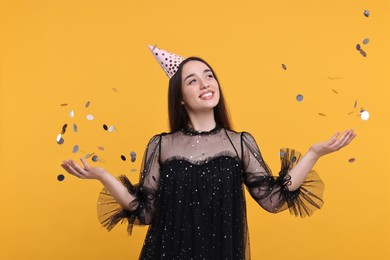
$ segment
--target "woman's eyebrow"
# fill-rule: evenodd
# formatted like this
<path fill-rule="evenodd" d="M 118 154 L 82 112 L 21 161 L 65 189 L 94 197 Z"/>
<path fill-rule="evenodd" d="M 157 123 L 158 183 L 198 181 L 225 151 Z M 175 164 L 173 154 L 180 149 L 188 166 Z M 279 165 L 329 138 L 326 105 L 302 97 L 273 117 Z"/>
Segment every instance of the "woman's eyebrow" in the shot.
<path fill-rule="evenodd" d="M 193 72 L 192 74 L 191 74 L 186 77 L 185 77 L 183 81 L 185 81 L 189 78 L 195 75 Z M 211 72 L 211 69 L 206 69 L 202 72 L 204 73 Z"/>

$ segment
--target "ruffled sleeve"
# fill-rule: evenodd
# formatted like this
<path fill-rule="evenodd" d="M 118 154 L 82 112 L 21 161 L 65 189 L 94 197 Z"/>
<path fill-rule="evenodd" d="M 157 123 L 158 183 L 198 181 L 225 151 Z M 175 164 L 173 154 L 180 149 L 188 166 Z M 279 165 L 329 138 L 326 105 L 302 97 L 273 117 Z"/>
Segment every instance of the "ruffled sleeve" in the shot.
<path fill-rule="evenodd" d="M 288 208 L 291 214 L 303 217 L 312 215 L 314 211 L 321 208 L 323 204 L 323 199 L 324 184 L 315 170 L 310 171 L 300 188 L 294 191 L 289 191 L 288 187 L 291 183 L 291 176 L 287 173 L 300 161 L 301 154 L 293 149 L 280 149 L 281 169 L 278 176 L 273 176 L 269 168 L 264 161 L 259 149 L 254 138 L 248 133 L 243 132 L 241 136 L 242 153 L 242 157 L 244 172 L 244 182 L 247 187 L 250 194 L 264 209 L 270 212 L 275 213 L 282 211 Z"/>
<path fill-rule="evenodd" d="M 158 189 L 160 176 L 160 162 L 159 158 L 161 141 L 161 135 L 155 135 L 149 142 L 145 152 L 141 168 L 139 182 L 137 185 L 133 185 L 126 176 L 123 175 L 118 177 L 119 180 L 136 199 L 129 203 L 129 208 L 133 209 L 132 211 L 124 210 L 104 187 L 100 193 L 99 193 L 97 205 L 97 212 L 98 218 L 104 228 L 105 227 L 109 231 L 120 222 L 128 224 L 127 229 L 129 236 L 132 232 L 132 228 L 134 224 L 141 225 L 147 225 L 151 223 L 154 217 L 156 208 L 155 203 L 156 194 Z"/>

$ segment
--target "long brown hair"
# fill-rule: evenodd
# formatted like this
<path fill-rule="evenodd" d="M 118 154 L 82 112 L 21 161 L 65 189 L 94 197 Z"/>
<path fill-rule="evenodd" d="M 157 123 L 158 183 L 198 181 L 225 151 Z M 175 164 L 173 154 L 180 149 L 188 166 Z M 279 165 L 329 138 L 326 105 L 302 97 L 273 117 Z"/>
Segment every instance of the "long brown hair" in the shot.
<path fill-rule="evenodd" d="M 182 97 L 181 85 L 182 81 L 182 69 L 185 64 L 190 61 L 199 61 L 203 63 L 209 67 L 215 78 L 219 86 L 220 97 L 219 102 L 214 109 L 214 117 L 217 125 L 225 128 L 231 130 L 231 125 L 227 109 L 221 87 L 218 79 L 215 73 L 212 68 L 207 62 L 202 59 L 198 57 L 189 57 L 182 62 L 175 73 L 171 78 L 169 82 L 168 97 L 168 107 L 169 119 L 170 131 L 173 132 L 184 128 L 188 126 L 189 121 L 189 117 L 187 112 L 185 108 L 181 103 Z"/>

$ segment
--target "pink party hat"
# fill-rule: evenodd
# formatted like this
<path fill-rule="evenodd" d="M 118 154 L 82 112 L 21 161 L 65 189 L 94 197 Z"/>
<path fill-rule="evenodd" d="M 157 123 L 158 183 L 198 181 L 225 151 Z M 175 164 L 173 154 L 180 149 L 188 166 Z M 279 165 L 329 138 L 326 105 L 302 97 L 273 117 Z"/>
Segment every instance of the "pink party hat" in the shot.
<path fill-rule="evenodd" d="M 155 46 L 152 46 L 148 45 L 148 47 L 151 51 L 158 62 L 165 72 L 168 77 L 170 78 L 174 75 L 178 68 L 180 64 L 185 58 L 183 57 L 167 51 L 159 49 Z"/>

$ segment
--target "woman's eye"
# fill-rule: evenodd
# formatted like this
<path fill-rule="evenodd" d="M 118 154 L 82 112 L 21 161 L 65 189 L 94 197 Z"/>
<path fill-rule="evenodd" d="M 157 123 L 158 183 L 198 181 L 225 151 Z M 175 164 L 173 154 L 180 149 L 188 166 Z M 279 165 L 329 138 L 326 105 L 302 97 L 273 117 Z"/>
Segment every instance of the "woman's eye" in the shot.
<path fill-rule="evenodd" d="M 189 84 L 191 84 L 197 81 L 194 79 L 193 79 L 189 81 Z"/>
<path fill-rule="evenodd" d="M 214 75 L 211 74 L 207 75 L 207 78 L 213 78 L 213 76 Z"/>

